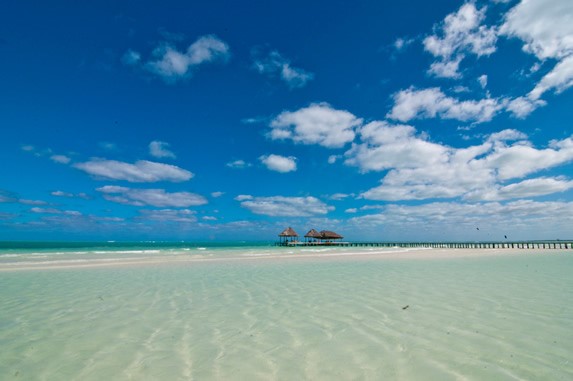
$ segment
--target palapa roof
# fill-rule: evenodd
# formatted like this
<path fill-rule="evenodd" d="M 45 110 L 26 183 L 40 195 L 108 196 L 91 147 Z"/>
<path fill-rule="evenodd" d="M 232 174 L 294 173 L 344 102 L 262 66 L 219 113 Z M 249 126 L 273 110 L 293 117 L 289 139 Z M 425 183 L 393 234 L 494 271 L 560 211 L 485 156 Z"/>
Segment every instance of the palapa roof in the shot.
<path fill-rule="evenodd" d="M 320 235 L 322 239 L 341 239 L 344 237 L 332 231 L 328 231 L 324 230 L 320 232 Z"/>
<path fill-rule="evenodd" d="M 315 229 L 311 229 L 304 237 L 311 238 L 321 238 L 321 234 L 317 231 Z"/>
<path fill-rule="evenodd" d="M 279 235 L 279 237 L 298 237 L 298 234 L 290 227 L 289 227 L 283 231 Z"/>

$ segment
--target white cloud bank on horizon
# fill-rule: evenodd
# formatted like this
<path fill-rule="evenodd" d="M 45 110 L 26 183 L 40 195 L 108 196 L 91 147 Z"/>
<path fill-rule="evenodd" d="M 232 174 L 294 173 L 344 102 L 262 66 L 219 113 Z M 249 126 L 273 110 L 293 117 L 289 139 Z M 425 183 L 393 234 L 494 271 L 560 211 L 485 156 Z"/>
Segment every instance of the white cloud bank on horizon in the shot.
<path fill-rule="evenodd" d="M 140 206 L 173 207 L 182 207 L 197 206 L 207 204 L 207 199 L 200 195 L 188 192 L 167 192 L 163 189 L 139 189 L 108 185 L 95 189 L 102 193 L 106 200 L 122 204 Z"/>
<path fill-rule="evenodd" d="M 186 181 L 192 178 L 194 174 L 177 166 L 143 160 L 139 160 L 133 164 L 129 163 L 111 160 L 95 158 L 88 161 L 74 164 L 73 167 L 85 172 L 97 179 L 108 180 L 122 180 L 139 183 L 144 182 L 156 182 L 160 181 L 181 182 Z"/>

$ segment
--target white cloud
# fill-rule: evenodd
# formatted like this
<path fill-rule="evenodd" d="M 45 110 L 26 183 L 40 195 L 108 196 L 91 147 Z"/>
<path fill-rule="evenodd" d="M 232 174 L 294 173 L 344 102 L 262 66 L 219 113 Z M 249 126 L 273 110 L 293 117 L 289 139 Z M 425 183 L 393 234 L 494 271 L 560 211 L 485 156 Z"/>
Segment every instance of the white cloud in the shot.
<path fill-rule="evenodd" d="M 328 158 L 327 162 L 330 164 L 333 164 L 340 158 L 342 157 L 339 155 L 330 155 Z"/>
<path fill-rule="evenodd" d="M 539 99 L 544 93 L 550 90 L 554 90 L 557 94 L 573 86 L 573 55 L 572 55 L 563 59 L 558 63 L 555 66 L 552 70 L 543 77 L 528 95 L 529 99 L 534 101 Z"/>
<path fill-rule="evenodd" d="M 278 115 L 270 124 L 271 129 L 270 137 L 274 140 L 290 139 L 297 143 L 308 144 L 317 144 L 331 148 L 339 148 L 354 140 L 355 134 L 354 129 L 362 123 L 362 119 L 356 117 L 348 111 L 333 109 L 328 103 L 317 103 L 293 112 L 285 111 Z"/>
<path fill-rule="evenodd" d="M 420 138 L 415 137 L 415 129 L 407 125 L 392 125 L 387 122 L 373 121 L 360 129 L 360 134 L 363 144 L 354 144 L 352 148 L 345 153 L 346 159 L 345 164 L 359 167 L 362 172 L 377 171 L 394 168 L 415 168 L 436 165 L 445 160 L 447 155 L 447 147 L 428 142 Z"/>
<path fill-rule="evenodd" d="M 508 102 L 506 109 L 513 114 L 514 117 L 522 119 L 528 116 L 532 112 L 539 107 L 546 105 L 546 102 L 542 100 L 533 100 L 527 97 L 518 97 Z"/>
<path fill-rule="evenodd" d="M 357 211 L 357 208 L 348 208 L 350 209 L 346 209 L 345 212 L 346 213 L 357 213 L 358 209 Z"/>
<path fill-rule="evenodd" d="M 207 221 L 217 221 L 218 219 L 216 217 L 212 216 L 204 216 L 203 215 L 202 220 Z"/>
<path fill-rule="evenodd" d="M 122 63 L 129 66 L 138 64 L 141 60 L 141 55 L 140 53 L 130 49 L 129 50 L 125 52 L 121 59 Z"/>
<path fill-rule="evenodd" d="M 243 169 L 251 166 L 253 164 L 248 163 L 243 160 L 234 160 L 236 161 L 229 162 L 225 165 L 228 167 L 238 169 Z"/>
<path fill-rule="evenodd" d="M 432 64 L 429 73 L 439 77 L 456 78 L 462 77 L 458 70 L 460 61 L 469 53 L 477 55 L 478 57 L 491 54 L 496 51 L 497 32 L 496 28 L 481 25 L 485 18 L 486 6 L 478 10 L 473 2 L 467 2 L 461 6 L 457 12 L 449 14 L 444 20 L 442 24 L 434 27 L 435 33 L 425 38 L 423 42 L 425 50 L 441 60 Z"/>
<path fill-rule="evenodd" d="M 19 198 L 19 196 L 18 195 L 11 192 L 0 189 L 0 203 L 18 203 L 26 205 L 45 205 L 48 203 L 47 202 L 39 200 L 32 200 Z"/>
<path fill-rule="evenodd" d="M 493 98 L 487 98 L 477 101 L 471 100 L 461 101 L 458 99 L 447 96 L 438 88 L 430 88 L 419 90 L 411 87 L 408 89 L 402 90 L 394 94 L 394 105 L 391 111 L 387 115 L 387 117 L 404 122 L 414 119 L 430 118 L 453 119 L 466 122 L 471 121 L 479 123 L 489 121 L 503 108 L 503 102 Z"/>
<path fill-rule="evenodd" d="M 90 199 L 90 195 L 89 197 L 86 193 L 80 192 L 82 193 L 75 194 L 58 190 L 59 191 L 55 191 L 51 192 L 51 195 L 54 196 L 58 197 L 75 198 L 75 197 L 85 199 Z"/>
<path fill-rule="evenodd" d="M 141 64 L 144 69 L 160 77 L 169 83 L 179 80 L 189 78 L 197 67 L 206 63 L 218 61 L 225 61 L 229 58 L 230 54 L 228 45 L 224 41 L 213 35 L 206 35 L 200 37 L 188 47 L 186 51 L 181 52 L 169 42 L 164 42 L 154 49 L 152 53 L 153 59 L 147 62 L 142 62 L 140 53 L 130 50 L 125 53 L 121 61 L 127 65 L 133 66 Z"/>
<path fill-rule="evenodd" d="M 218 191 L 214 191 L 216 192 L 212 192 L 211 195 L 213 198 L 217 198 L 222 196 L 223 194 L 224 196 L 224 192 Z"/>
<path fill-rule="evenodd" d="M 59 197 L 66 197 L 70 198 L 75 196 L 71 193 L 60 191 L 54 191 L 50 193 L 52 194 L 51 195 Z"/>
<path fill-rule="evenodd" d="M 149 145 L 149 151 L 151 156 L 158 158 L 176 158 L 175 154 L 168 149 L 169 145 L 168 143 L 160 141 L 152 141 Z"/>
<path fill-rule="evenodd" d="M 203 196 L 188 192 L 167 192 L 163 189 L 139 189 L 108 185 L 97 189 L 97 191 L 101 192 L 106 200 L 122 204 L 141 206 L 172 207 L 185 207 L 202 205 L 207 204 L 207 200 Z"/>
<path fill-rule="evenodd" d="M 79 216 L 83 215 L 78 211 L 68 210 L 62 210 L 54 208 L 46 208 L 34 207 L 30 209 L 30 210 L 35 213 L 44 214 L 60 214 L 72 216 Z"/>
<path fill-rule="evenodd" d="M 251 213 L 271 216 L 294 217 L 306 217 L 315 215 L 326 214 L 335 208 L 329 206 L 318 199 L 314 197 L 285 197 L 281 196 L 265 197 L 251 197 L 241 202 L 241 206 L 253 212 Z"/>
<path fill-rule="evenodd" d="M 346 226 L 355 226 L 363 231 L 372 228 L 379 233 L 381 225 L 388 235 L 394 237 L 404 231 L 417 231 L 420 236 L 425 235 L 429 237 L 449 239 L 453 237 L 483 241 L 490 240 L 504 239 L 504 235 L 508 235 L 510 239 L 535 239 L 551 237 L 557 237 L 569 234 L 569 228 L 573 223 L 573 202 L 538 202 L 530 200 L 520 200 L 506 203 L 493 202 L 479 203 L 454 203 L 437 202 L 420 205 L 409 206 L 405 205 L 385 205 L 379 213 L 356 217 L 349 220 Z M 556 214 L 561 217 L 555 219 Z"/>
<path fill-rule="evenodd" d="M 362 172 L 388 170 L 380 185 L 362 193 L 361 197 L 368 199 L 389 201 L 463 197 L 474 200 L 493 199 L 492 194 L 499 194 L 498 198 L 502 199 L 522 197 L 532 197 L 561 191 L 563 185 L 568 183 L 566 179 L 548 180 L 544 178 L 513 184 L 506 184 L 509 180 L 520 179 L 546 169 L 573 161 L 573 138 L 550 142 L 550 148 L 540 149 L 534 148 L 523 133 L 513 130 L 506 130 L 490 135 L 482 144 L 465 148 L 455 148 L 431 142 L 415 134 L 415 130 L 412 126 L 397 125 L 376 121 L 368 124 L 360 130 L 361 144 L 355 144 L 345 153 L 347 165 L 357 166 Z"/>
<path fill-rule="evenodd" d="M 270 170 L 282 173 L 285 173 L 295 171 L 297 170 L 296 158 L 292 156 L 288 157 L 281 156 L 279 155 L 272 154 L 268 155 L 263 155 L 258 159 Z"/>
<path fill-rule="evenodd" d="M 119 161 L 94 158 L 87 162 L 78 163 L 73 166 L 99 179 L 112 180 L 123 180 L 131 182 L 154 182 L 163 181 L 180 182 L 189 180 L 193 177 L 193 173 L 176 166 L 143 160 L 138 161 L 133 164 Z"/>
<path fill-rule="evenodd" d="M 507 13 L 503 24 L 500 28 L 500 33 L 509 37 L 515 37 L 521 39 L 524 43 L 523 50 L 534 55 L 541 60 L 554 59 L 558 61 L 553 69 L 543 77 L 526 97 L 519 97 L 512 102 L 510 111 L 517 117 L 523 118 L 540 106 L 546 104 L 540 98 L 546 92 L 552 90 L 559 93 L 573 86 L 573 24 L 572 20 L 573 10 L 573 3 L 568 0 L 531 0 L 520 2 Z M 536 72 L 540 65 L 536 63 L 531 71 Z"/>
<path fill-rule="evenodd" d="M 459 73 L 459 65 L 463 57 L 460 56 L 454 59 L 446 61 L 439 61 L 433 62 L 428 70 L 428 73 L 436 77 L 443 78 L 451 78 L 456 79 L 461 78 L 461 73 Z"/>
<path fill-rule="evenodd" d="M 480 76 L 479 76 L 477 80 L 480 85 L 482 89 L 485 89 L 487 85 L 488 80 L 488 76 L 484 74 Z"/>
<path fill-rule="evenodd" d="M 399 52 L 403 51 L 404 50 L 415 41 L 415 39 L 407 38 L 399 37 L 401 38 L 397 38 L 393 44 L 394 48 Z"/>
<path fill-rule="evenodd" d="M 573 3 L 568 0 L 529 0 L 520 2 L 506 14 L 504 23 L 499 30 L 501 34 L 521 39 L 525 43 L 523 47 L 524 51 L 534 54 L 541 60 L 549 58 L 565 58 L 573 53 L 573 24 L 570 19 L 573 12 Z"/>
<path fill-rule="evenodd" d="M 328 197 L 329 199 L 333 200 L 338 201 L 342 200 L 351 196 L 351 195 L 343 193 L 335 193 Z"/>
<path fill-rule="evenodd" d="M 68 164 L 71 160 L 70 158 L 64 155 L 53 155 L 49 158 L 53 161 L 57 163 L 64 164 Z"/>
<path fill-rule="evenodd" d="M 255 52 L 254 57 L 255 55 L 253 66 L 259 73 L 271 76 L 279 76 L 287 85 L 291 89 L 304 87 L 308 82 L 314 78 L 314 74 L 306 71 L 302 69 L 291 66 L 290 61 L 285 58 L 277 51 L 272 51 L 262 57 L 259 52 Z"/>
<path fill-rule="evenodd" d="M 252 200 L 253 198 L 253 196 L 249 195 L 239 195 L 235 197 L 235 200 L 238 201 Z"/>
<path fill-rule="evenodd" d="M 464 199 L 470 201 L 497 201 L 521 198 L 528 198 L 567 191 L 573 188 L 573 182 L 559 178 L 535 178 L 512 184 L 505 186 L 497 186 L 484 190 L 479 190 L 474 192 L 470 192 L 464 196 Z"/>
<path fill-rule="evenodd" d="M 137 219 L 142 220 L 148 220 L 162 222 L 191 223 L 193 223 L 197 221 L 194 211 L 186 209 L 162 209 L 160 210 L 139 210 L 140 216 L 137 217 Z"/>

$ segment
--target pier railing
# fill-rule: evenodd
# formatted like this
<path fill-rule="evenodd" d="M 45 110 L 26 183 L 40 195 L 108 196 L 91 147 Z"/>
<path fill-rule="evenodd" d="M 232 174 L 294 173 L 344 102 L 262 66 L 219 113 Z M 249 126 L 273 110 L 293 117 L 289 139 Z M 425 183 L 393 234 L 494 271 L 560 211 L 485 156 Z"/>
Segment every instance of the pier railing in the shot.
<path fill-rule="evenodd" d="M 325 246 L 348 247 L 381 247 L 420 248 L 449 248 L 472 249 L 573 249 L 573 241 L 526 241 L 504 242 L 305 242 L 292 241 L 288 242 L 277 242 L 276 246 Z"/>

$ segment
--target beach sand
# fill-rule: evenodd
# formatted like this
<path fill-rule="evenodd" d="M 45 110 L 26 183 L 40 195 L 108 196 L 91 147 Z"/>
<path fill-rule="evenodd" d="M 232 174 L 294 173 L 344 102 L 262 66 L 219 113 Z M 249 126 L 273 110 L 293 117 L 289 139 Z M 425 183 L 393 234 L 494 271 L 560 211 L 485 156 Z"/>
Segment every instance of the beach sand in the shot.
<path fill-rule="evenodd" d="M 334 250 L 308 249 L 299 249 L 295 251 L 282 248 L 275 248 L 273 252 L 261 254 L 252 254 L 221 256 L 206 256 L 190 254 L 184 251 L 176 253 L 141 256 L 134 255 L 125 257 L 85 258 L 62 259 L 46 256 L 37 260 L 0 262 L 0 271 L 12 271 L 35 270 L 97 268 L 122 267 L 161 266 L 190 266 L 196 264 L 231 262 L 286 261 L 329 261 L 390 260 L 427 260 L 473 258 L 503 256 L 514 256 L 534 253 L 538 255 L 557 254 L 573 254 L 573 249 L 470 249 L 446 248 L 401 248 L 389 249 L 371 248 L 359 250 L 355 248 L 338 248 Z"/>

